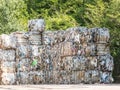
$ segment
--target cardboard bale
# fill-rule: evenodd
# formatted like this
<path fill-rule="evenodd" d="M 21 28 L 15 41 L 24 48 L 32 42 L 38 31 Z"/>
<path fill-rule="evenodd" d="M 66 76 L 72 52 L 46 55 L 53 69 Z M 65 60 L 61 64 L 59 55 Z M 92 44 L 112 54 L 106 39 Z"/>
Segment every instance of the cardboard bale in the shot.
<path fill-rule="evenodd" d="M 86 56 L 95 56 L 96 54 L 96 45 L 94 44 L 88 43 L 84 43 L 78 46 L 78 50 L 77 54 L 79 55 Z"/>
<path fill-rule="evenodd" d="M 42 43 L 42 33 L 36 32 L 29 32 L 30 36 L 29 34 L 29 41 L 31 45 L 41 45 Z"/>
<path fill-rule="evenodd" d="M 10 35 L 2 34 L 0 37 L 0 48 L 5 49 L 16 49 L 16 38 L 14 36 Z"/>
<path fill-rule="evenodd" d="M 15 61 L 15 50 L 4 50 L 0 49 L 0 60 L 7 61 Z"/>
<path fill-rule="evenodd" d="M 99 43 L 108 43 L 110 38 L 109 30 L 106 28 L 98 28 L 95 33 L 96 42 Z"/>
<path fill-rule="evenodd" d="M 17 59 L 16 64 L 17 71 L 22 71 L 20 72 L 29 71 L 31 70 L 31 60 L 29 58 L 25 58 L 23 59 Z"/>
<path fill-rule="evenodd" d="M 34 71 L 28 73 L 29 75 L 28 80 L 29 78 L 29 84 L 44 84 L 45 82 L 45 76 L 43 71 L 38 71 L 40 72 Z M 48 76 L 48 78 L 49 78 L 49 77 Z"/>
<path fill-rule="evenodd" d="M 20 58 L 21 59 L 26 58 L 30 58 L 31 56 L 31 49 L 29 45 L 22 45 L 22 44 L 18 46 L 16 50 L 16 58 Z"/>
<path fill-rule="evenodd" d="M 16 71 L 16 62 L 12 61 L 1 61 L 0 64 L 0 68 L 3 73 L 15 73 Z"/>
<path fill-rule="evenodd" d="M 99 71 L 97 70 L 87 70 L 85 73 L 85 82 L 83 83 L 90 84 L 95 83 L 99 83 L 100 79 L 99 75 Z"/>
<path fill-rule="evenodd" d="M 58 44 L 64 41 L 65 39 L 64 32 L 66 31 L 60 30 L 56 31 L 47 31 L 43 33 L 43 41 L 45 45 L 49 45 L 52 46 L 56 44 Z"/>
<path fill-rule="evenodd" d="M 15 36 L 17 44 L 17 46 L 22 45 L 28 45 L 29 43 L 28 39 L 29 37 L 29 33 L 25 32 L 27 33 L 21 32 L 15 32 L 11 34 L 14 36 Z"/>
<path fill-rule="evenodd" d="M 74 67 L 73 65 L 73 70 L 86 70 L 86 63 L 87 59 L 83 56 L 75 56 L 73 57 L 73 61 L 74 65 L 73 63 Z"/>
<path fill-rule="evenodd" d="M 113 63 L 113 57 L 109 54 L 105 54 L 107 55 L 98 56 L 99 66 L 98 65 L 99 69 L 99 70 L 106 71 L 112 71 L 113 69 L 114 64 Z"/>
<path fill-rule="evenodd" d="M 108 45 L 106 44 L 99 44 L 95 45 L 97 46 L 97 55 L 101 55 L 110 54 L 110 50 Z"/>
<path fill-rule="evenodd" d="M 112 73 L 110 72 L 104 72 L 100 71 L 100 83 L 112 83 L 114 81 L 112 77 Z"/>
<path fill-rule="evenodd" d="M 98 60 L 96 55 L 96 57 L 94 56 L 89 56 L 91 57 L 87 57 L 86 65 L 87 69 L 92 70 L 98 69 Z"/>
<path fill-rule="evenodd" d="M 29 76 L 28 73 L 30 73 L 26 71 L 24 72 L 17 72 L 17 78 L 16 82 L 18 85 L 23 84 L 30 84 L 29 80 Z"/>
<path fill-rule="evenodd" d="M 14 73 L 2 73 L 1 78 L 1 83 L 0 81 L 1 85 L 11 85 L 16 84 L 16 74 Z"/>
<path fill-rule="evenodd" d="M 43 32 L 45 29 L 45 23 L 43 19 L 32 19 L 34 20 L 29 20 L 28 25 L 29 31 L 36 31 Z"/>
<path fill-rule="evenodd" d="M 71 42 L 65 42 L 61 44 L 61 57 L 68 56 L 70 56 L 77 55 L 78 47 L 74 47 L 76 46 Z"/>
<path fill-rule="evenodd" d="M 53 80 L 54 82 L 52 83 L 59 84 L 69 84 L 70 80 L 69 82 L 70 79 L 67 79 L 68 74 L 67 71 L 61 70 L 59 71 L 53 71 Z"/>
<path fill-rule="evenodd" d="M 85 79 L 85 71 L 75 71 L 72 73 L 74 76 L 74 80 L 75 80 L 74 84 L 77 84 L 84 83 Z"/>

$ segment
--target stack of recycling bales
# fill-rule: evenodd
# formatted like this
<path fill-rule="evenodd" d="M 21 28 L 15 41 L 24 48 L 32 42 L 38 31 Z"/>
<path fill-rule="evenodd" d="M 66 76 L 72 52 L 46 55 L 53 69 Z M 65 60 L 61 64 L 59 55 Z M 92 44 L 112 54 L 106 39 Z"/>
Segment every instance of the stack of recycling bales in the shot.
<path fill-rule="evenodd" d="M 28 84 L 28 79 L 27 75 L 28 77 L 28 73 L 30 70 L 30 58 L 31 54 L 30 47 L 28 39 L 28 34 L 23 32 L 13 32 L 15 33 L 11 33 L 16 37 L 17 46 L 16 44 L 17 48 L 16 46 L 16 74 L 17 72 L 16 77 L 17 77 L 16 84 Z"/>
<path fill-rule="evenodd" d="M 13 35 L 9 35 L 3 34 L 0 36 L 0 84 L 5 85 L 9 85 L 7 84 L 11 85 L 16 83 L 16 66 L 15 63 L 16 65 L 15 59 L 15 55 L 16 41 L 14 36 Z"/>
<path fill-rule="evenodd" d="M 90 29 L 83 27 L 78 27 L 74 28 L 70 28 L 65 31 L 57 31 L 53 32 L 47 31 L 44 33 L 44 44 L 46 44 L 50 48 L 46 50 L 50 52 L 45 54 L 49 55 L 49 59 L 44 59 L 44 60 L 49 62 L 51 65 L 52 70 L 50 76 L 53 82 L 51 83 L 62 84 L 69 84 L 88 83 L 110 83 L 113 81 L 112 77 L 113 63 L 113 59 L 111 55 L 110 57 L 109 42 L 109 33 L 108 29 L 104 28 L 94 28 Z"/>
<path fill-rule="evenodd" d="M 109 83 L 113 82 L 112 74 L 113 68 L 113 59 L 111 55 L 110 56 L 109 43 L 110 36 L 109 34 L 109 30 L 105 28 L 93 28 L 89 29 L 84 27 L 78 27 L 70 28 L 64 31 L 65 30 L 51 31 L 45 31 L 45 24 L 43 19 L 36 19 L 34 20 L 30 20 L 29 23 L 29 28 L 28 32 L 14 32 L 10 35 L 6 35 L 4 34 L 0 36 L 0 84 L 4 84 L 8 85 L 15 84 L 70 84 L 91 83 Z"/>
<path fill-rule="evenodd" d="M 39 20 L 35 19 L 37 20 L 30 20 L 29 23 L 29 42 L 31 50 L 31 61 L 30 63 L 31 67 L 31 71 L 27 74 L 29 74 L 29 78 L 27 79 L 29 79 L 29 83 L 32 84 L 41 84 L 45 82 L 44 76 L 43 69 L 41 69 L 43 65 L 42 65 L 43 63 L 41 58 L 41 54 L 39 50 L 42 50 L 43 49 L 42 42 L 42 36 L 43 38 L 42 33 L 43 32 L 45 27 L 44 22 L 45 21 L 41 19 Z"/>

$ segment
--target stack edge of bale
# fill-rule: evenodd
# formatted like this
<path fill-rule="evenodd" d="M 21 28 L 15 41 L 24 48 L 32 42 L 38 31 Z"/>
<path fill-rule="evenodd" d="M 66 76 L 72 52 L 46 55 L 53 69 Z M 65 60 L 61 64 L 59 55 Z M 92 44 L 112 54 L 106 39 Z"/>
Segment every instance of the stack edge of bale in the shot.
<path fill-rule="evenodd" d="M 12 33 L 9 35 L 2 34 L 0 37 L 0 84 L 8 85 L 17 84 L 68 84 L 93 83 L 112 83 L 113 81 L 112 75 L 113 67 L 113 59 L 111 55 L 110 56 L 109 43 L 110 38 L 109 31 L 107 28 L 93 28 L 89 29 L 85 27 L 80 27 L 68 28 L 67 30 L 49 31 L 45 31 L 45 23 L 43 19 L 36 19 L 34 20 L 30 20 L 29 23 L 29 31 L 27 32 L 16 32 Z"/>

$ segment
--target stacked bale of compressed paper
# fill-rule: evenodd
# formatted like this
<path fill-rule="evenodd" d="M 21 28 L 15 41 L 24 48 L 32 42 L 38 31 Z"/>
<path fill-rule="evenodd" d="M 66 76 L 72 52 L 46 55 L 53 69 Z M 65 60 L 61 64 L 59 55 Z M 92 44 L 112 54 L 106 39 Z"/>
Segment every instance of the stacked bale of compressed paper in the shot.
<path fill-rule="evenodd" d="M 16 40 L 14 36 L 13 35 L 9 35 L 3 34 L 0 36 L 0 84 L 5 85 L 11 85 L 16 83 L 16 69 L 15 54 L 16 44 Z"/>
<path fill-rule="evenodd" d="M 17 75 L 16 76 L 17 78 L 16 83 L 19 84 L 28 84 L 29 83 L 28 80 L 28 73 L 30 70 L 30 64 L 31 52 L 29 43 L 28 38 L 29 37 L 28 33 L 20 32 L 13 32 L 15 33 L 11 33 L 16 37 L 17 46 L 16 51 L 16 71 Z"/>
<path fill-rule="evenodd" d="M 9 35 L 4 34 L 0 36 L 0 66 L 1 64 L 0 70 L 0 74 L 1 84 L 69 84 L 90 83 L 111 83 L 113 80 L 112 76 L 113 64 L 113 59 L 111 55 L 110 56 L 109 43 L 109 30 L 105 28 L 95 28 L 89 29 L 84 27 L 80 27 L 70 28 L 65 31 L 62 30 L 58 31 L 44 31 L 45 27 L 44 20 L 40 19 L 36 19 L 34 20 L 30 20 L 29 23 L 29 31 L 25 33 L 23 32 L 15 32 Z"/>
<path fill-rule="evenodd" d="M 52 69 L 52 73 L 50 76 L 53 82 L 52 83 L 60 84 L 75 83 L 110 83 L 113 81 L 112 76 L 113 64 L 113 60 L 111 56 L 110 55 L 109 48 L 108 43 L 109 45 L 109 31 L 105 28 L 96 28 L 90 29 L 83 27 L 77 27 L 75 28 L 70 28 L 65 31 L 58 31 L 52 32 L 48 31 L 44 33 L 44 39 L 45 45 L 49 46 L 49 53 L 45 53 L 48 55 L 49 55 L 49 59 L 47 59 L 51 65 Z M 103 68 L 103 65 L 105 65 L 105 68 Z"/>
<path fill-rule="evenodd" d="M 42 46 L 42 36 L 43 38 L 42 34 L 45 28 L 45 24 L 43 19 L 36 19 L 34 20 L 30 20 L 28 24 L 29 24 L 29 42 L 31 50 L 31 57 L 30 55 L 31 59 L 31 65 L 30 63 L 31 67 L 31 71 L 28 73 L 29 77 L 29 83 L 32 84 L 37 84 L 44 83 L 45 79 L 44 81 L 44 74 L 43 67 L 44 69 L 43 64 L 44 64 L 41 58 L 41 55 L 44 48 L 44 46 Z"/>
<path fill-rule="evenodd" d="M 100 82 L 103 83 L 109 83 L 113 81 L 112 75 L 113 65 L 113 58 L 110 54 L 109 45 L 109 38 L 110 40 L 109 30 L 106 28 L 97 28 L 95 32 L 95 41 L 97 49 L 97 54 L 96 52 L 98 59 L 98 68 L 100 75 Z"/>

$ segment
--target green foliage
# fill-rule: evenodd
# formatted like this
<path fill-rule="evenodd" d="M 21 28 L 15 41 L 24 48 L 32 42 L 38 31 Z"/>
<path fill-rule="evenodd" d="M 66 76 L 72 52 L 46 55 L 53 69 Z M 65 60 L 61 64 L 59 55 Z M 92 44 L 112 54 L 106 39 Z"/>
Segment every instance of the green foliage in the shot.
<path fill-rule="evenodd" d="M 0 16 L 0 33 L 8 33 L 19 30 L 23 30 L 26 29 L 27 24 L 26 23 L 28 19 L 25 17 L 27 16 L 26 7 L 25 3 L 21 0 L 0 0 L 0 13 L 1 11 Z"/>

